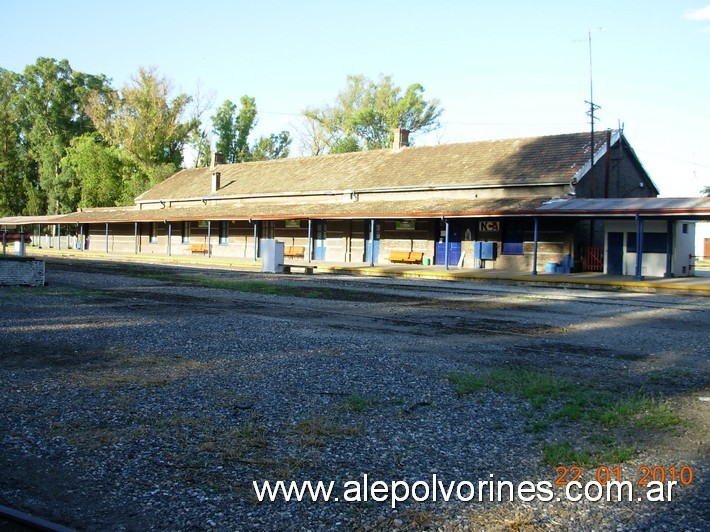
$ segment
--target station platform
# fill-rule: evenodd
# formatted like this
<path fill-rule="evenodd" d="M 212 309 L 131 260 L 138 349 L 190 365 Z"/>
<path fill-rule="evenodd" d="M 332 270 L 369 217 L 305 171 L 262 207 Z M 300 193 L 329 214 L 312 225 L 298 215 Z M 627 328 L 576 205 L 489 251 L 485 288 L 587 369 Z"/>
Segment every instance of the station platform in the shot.
<path fill-rule="evenodd" d="M 315 274 L 337 274 L 344 275 L 450 281 L 503 282 L 544 286 L 589 288 L 646 292 L 674 292 L 701 295 L 710 295 L 710 266 L 698 267 L 693 276 L 668 278 L 658 277 L 647 277 L 638 281 L 631 276 L 607 275 L 598 272 L 556 273 L 540 272 L 536 275 L 517 271 L 448 267 L 437 265 L 423 265 L 381 264 L 373 266 L 363 263 L 340 263 L 317 261 L 309 263 L 302 261 L 287 261 L 292 267 L 310 265 Z M 229 259 L 221 257 L 178 255 L 173 256 L 112 253 L 108 254 L 85 251 L 48 249 L 44 248 L 26 247 L 26 255 L 38 258 L 63 260 L 79 260 L 153 264 L 166 264 L 177 266 L 224 269 L 239 271 L 261 271 L 261 262 L 247 259 Z"/>

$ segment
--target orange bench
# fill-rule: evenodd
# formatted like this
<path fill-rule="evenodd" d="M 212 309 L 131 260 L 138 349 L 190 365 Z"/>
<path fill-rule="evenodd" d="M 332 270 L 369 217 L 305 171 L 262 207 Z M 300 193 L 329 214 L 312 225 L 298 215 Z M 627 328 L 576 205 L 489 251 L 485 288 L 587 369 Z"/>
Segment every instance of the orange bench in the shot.
<path fill-rule="evenodd" d="M 284 246 L 284 257 L 304 257 L 305 250 L 305 246 Z"/>
<path fill-rule="evenodd" d="M 390 251 L 388 259 L 391 262 L 397 262 L 414 264 L 418 264 L 422 263 L 424 252 L 409 251 L 411 252 L 403 251 Z"/>
<path fill-rule="evenodd" d="M 209 249 L 207 244 L 191 244 L 189 245 L 189 249 L 192 253 L 196 253 L 207 254 L 209 250 Z"/>

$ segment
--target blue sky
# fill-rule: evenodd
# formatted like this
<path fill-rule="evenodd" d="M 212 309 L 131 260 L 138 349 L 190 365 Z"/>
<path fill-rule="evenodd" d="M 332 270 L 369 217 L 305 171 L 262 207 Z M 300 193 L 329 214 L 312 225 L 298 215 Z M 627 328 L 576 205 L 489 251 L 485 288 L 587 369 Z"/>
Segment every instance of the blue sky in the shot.
<path fill-rule="evenodd" d="M 183 92 L 215 92 L 215 105 L 247 95 L 254 96 L 260 113 L 256 135 L 288 129 L 295 133 L 300 112 L 306 107 L 332 103 L 348 74 L 363 74 L 374 79 L 386 73 L 402 88 L 414 82 L 424 85 L 426 97 L 439 99 L 444 110 L 441 130 L 414 141 L 419 145 L 530 136 L 589 130 L 586 103 L 590 96 L 588 35 L 591 30 L 594 100 L 600 107 L 596 129 L 616 128 L 620 122 L 646 169 L 665 196 L 693 196 L 710 183 L 710 4 L 708 0 L 522 1 L 437 0 L 281 1 L 156 1 L 0 0 L 0 67 L 19 72 L 42 56 L 68 60 L 75 70 L 108 76 L 118 89 L 142 66 L 155 66 Z"/>

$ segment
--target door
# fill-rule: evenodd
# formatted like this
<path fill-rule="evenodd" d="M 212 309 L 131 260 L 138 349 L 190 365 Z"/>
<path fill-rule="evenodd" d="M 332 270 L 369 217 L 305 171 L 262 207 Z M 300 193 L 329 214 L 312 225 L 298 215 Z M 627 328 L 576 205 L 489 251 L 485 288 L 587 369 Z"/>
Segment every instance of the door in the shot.
<path fill-rule="evenodd" d="M 461 256 L 462 247 L 461 244 L 461 224 L 457 221 L 449 221 L 449 238 L 448 265 L 457 265 Z M 439 238 L 436 246 L 435 265 L 444 265 L 446 254 L 446 242 L 445 237 L 446 223 L 439 220 L 438 224 Z"/>
<path fill-rule="evenodd" d="M 623 233 L 619 232 L 609 232 L 607 238 L 607 246 L 608 250 L 607 255 L 607 274 L 612 275 L 623 275 Z"/>
<path fill-rule="evenodd" d="M 371 222 L 365 222 L 366 243 L 365 248 L 365 262 L 370 263 L 377 263 L 379 258 L 380 238 L 380 223 L 375 221 L 374 236 L 374 240 L 372 239 Z"/>
<path fill-rule="evenodd" d="M 314 227 L 314 260 L 325 260 L 326 254 L 326 222 L 323 220 L 319 221 L 316 221 Z"/>

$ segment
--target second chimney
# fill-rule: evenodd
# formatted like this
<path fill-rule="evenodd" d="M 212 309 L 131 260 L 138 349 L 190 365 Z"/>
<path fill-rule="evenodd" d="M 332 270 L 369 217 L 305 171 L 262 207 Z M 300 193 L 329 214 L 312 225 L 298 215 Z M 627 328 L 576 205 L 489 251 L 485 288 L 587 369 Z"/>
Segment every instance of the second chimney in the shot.
<path fill-rule="evenodd" d="M 222 154 L 218 152 L 217 152 L 212 151 L 211 154 L 210 165 L 210 169 L 214 170 L 216 166 L 220 164 L 224 164 L 224 158 Z"/>
<path fill-rule="evenodd" d="M 398 150 L 404 147 L 409 147 L 409 141 L 408 139 L 410 131 L 406 129 L 402 128 L 394 128 L 394 134 L 393 149 Z"/>

